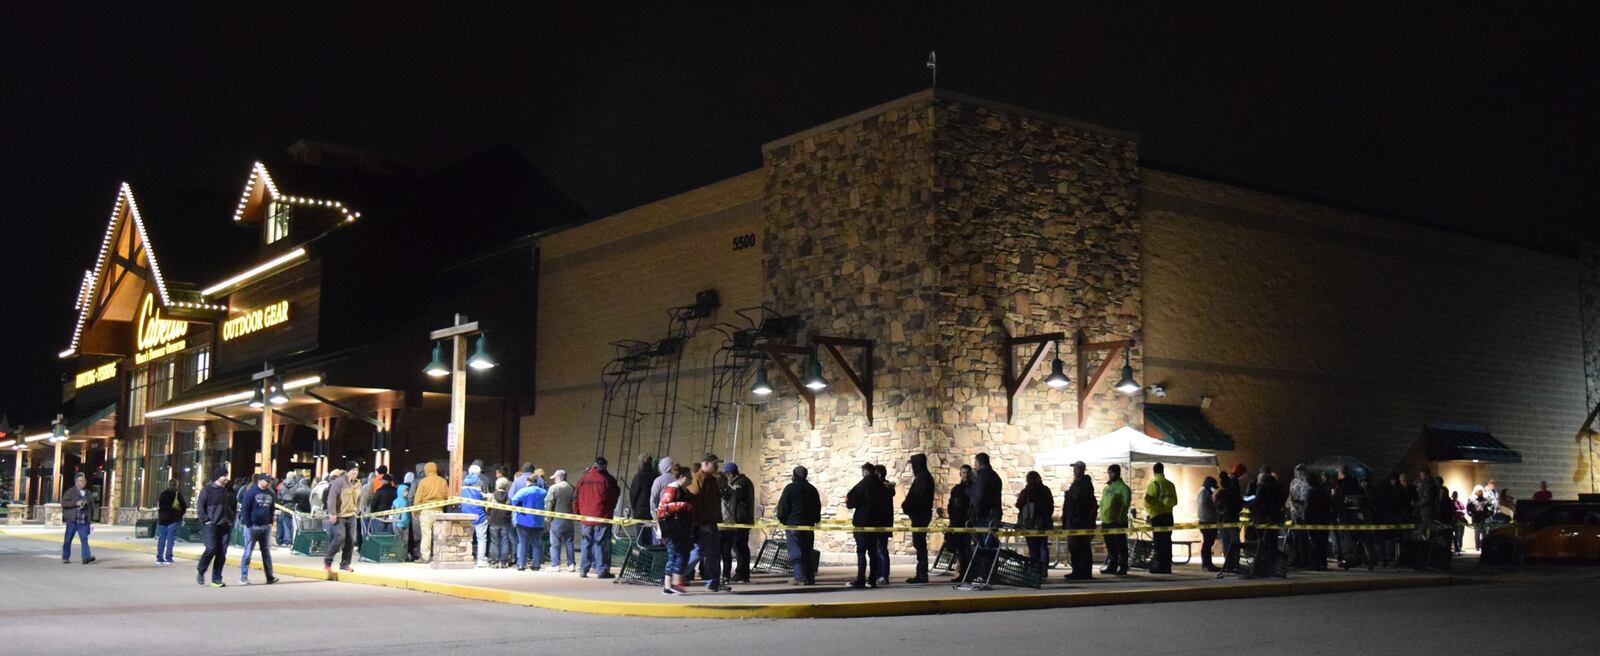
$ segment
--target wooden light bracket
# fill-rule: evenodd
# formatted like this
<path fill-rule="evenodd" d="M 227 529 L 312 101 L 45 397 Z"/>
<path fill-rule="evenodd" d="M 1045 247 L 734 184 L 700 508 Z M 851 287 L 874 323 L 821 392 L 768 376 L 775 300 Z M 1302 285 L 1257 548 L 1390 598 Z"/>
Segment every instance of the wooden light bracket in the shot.
<path fill-rule="evenodd" d="M 789 356 L 797 356 L 803 360 L 823 350 L 827 351 L 865 402 L 866 417 L 869 427 L 873 422 L 873 340 L 824 336 L 812 336 L 814 346 L 810 348 L 795 346 L 768 344 L 759 345 L 759 349 L 806 402 L 809 427 L 815 428 L 816 393 L 805 387 L 790 363 Z M 841 352 L 840 348 L 856 348 L 862 350 L 862 359 L 860 368 L 855 367 Z"/>
<path fill-rule="evenodd" d="M 1006 337 L 1003 360 L 1005 366 L 1004 383 L 1007 394 L 1007 423 L 1013 423 L 1016 412 L 1016 399 L 1032 378 L 1047 349 L 1065 339 L 1065 333 L 1055 332 L 1037 335 L 1018 337 Z M 1015 365 L 1015 353 L 1018 346 L 1034 346 L 1025 364 L 1019 372 Z"/>
<path fill-rule="evenodd" d="M 1082 329 L 1074 333 L 1074 347 L 1078 377 L 1077 410 L 1078 428 L 1083 428 L 1086 423 L 1085 409 L 1090 394 L 1119 355 L 1126 349 L 1132 348 L 1135 344 L 1134 339 L 1128 339 L 1100 342 L 1087 342 Z M 1085 376 L 1084 372 L 1087 368 L 1087 355 L 1088 351 L 1106 351 L 1105 358 L 1098 366 L 1092 376 Z"/>

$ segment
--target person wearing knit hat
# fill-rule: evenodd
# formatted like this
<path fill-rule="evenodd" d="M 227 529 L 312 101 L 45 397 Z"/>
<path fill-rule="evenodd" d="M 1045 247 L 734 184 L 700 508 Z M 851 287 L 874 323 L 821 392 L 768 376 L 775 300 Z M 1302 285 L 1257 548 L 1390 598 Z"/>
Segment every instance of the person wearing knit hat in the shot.
<path fill-rule="evenodd" d="M 222 577 L 236 506 L 233 493 L 227 486 L 229 478 L 227 468 L 218 466 L 214 471 L 210 482 L 204 486 L 197 499 L 196 508 L 199 519 L 202 523 L 202 542 L 206 546 L 197 564 L 197 585 L 207 585 L 205 574 L 207 569 L 211 569 L 210 587 L 218 588 L 225 587 Z"/>
<path fill-rule="evenodd" d="M 240 561 L 240 584 L 249 585 L 248 574 L 252 551 L 255 547 L 259 547 L 263 569 L 267 585 L 279 582 L 273 573 L 269 536 L 272 526 L 276 497 L 271 488 L 271 477 L 264 473 L 259 473 L 254 478 L 254 482 L 246 487 L 240 520 L 244 528 L 245 545 L 244 554 Z"/>

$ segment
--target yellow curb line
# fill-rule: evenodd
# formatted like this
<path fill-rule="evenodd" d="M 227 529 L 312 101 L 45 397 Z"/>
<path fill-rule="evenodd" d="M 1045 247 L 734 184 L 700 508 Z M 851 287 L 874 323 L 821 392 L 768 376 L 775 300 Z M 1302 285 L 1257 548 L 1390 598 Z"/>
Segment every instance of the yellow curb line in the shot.
<path fill-rule="evenodd" d="M 1157 589 L 1080 591 L 1058 593 L 1004 594 L 977 592 L 967 596 L 924 599 L 768 604 L 713 603 L 659 603 L 595 600 L 450 583 L 415 580 L 360 573 L 328 573 L 321 569 L 275 564 L 275 572 L 291 576 L 433 593 L 465 599 L 599 615 L 697 619 L 765 619 L 848 618 L 1034 610 L 1115 605 L 1236 599 L 1443 586 L 1466 582 L 1453 576 L 1414 576 L 1367 579 L 1300 581 L 1222 585 L 1191 585 Z M 155 547 L 91 540 L 92 547 L 153 554 Z M 53 542 L 54 536 L 15 534 L 0 529 L 0 535 Z M 254 558 L 250 568 L 260 570 L 260 559 Z M 196 556 L 174 553 L 179 557 L 197 561 Z"/>

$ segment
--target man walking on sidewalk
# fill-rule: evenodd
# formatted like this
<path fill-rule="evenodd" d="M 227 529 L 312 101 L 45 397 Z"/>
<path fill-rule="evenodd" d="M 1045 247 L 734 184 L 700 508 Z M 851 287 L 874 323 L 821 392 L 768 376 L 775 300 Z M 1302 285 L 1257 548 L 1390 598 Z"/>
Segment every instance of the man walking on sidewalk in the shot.
<path fill-rule="evenodd" d="M 87 477 L 81 472 L 74 477 L 74 486 L 63 493 L 61 501 L 62 515 L 65 531 L 62 549 L 62 564 L 70 563 L 71 545 L 75 534 L 79 540 L 81 560 L 82 564 L 90 564 L 96 561 L 91 552 L 88 540 L 91 529 L 91 501 L 86 490 L 87 484 Z"/>
<path fill-rule="evenodd" d="M 211 571 L 211 587 L 225 587 L 222 577 L 222 571 L 225 565 L 226 552 L 234 520 L 235 498 L 227 486 L 229 478 L 226 467 L 218 467 L 214 470 L 212 482 L 204 487 L 198 497 L 196 505 L 199 518 L 202 523 L 202 538 L 204 550 L 197 566 L 197 584 L 206 585 L 205 574 L 209 565 Z"/>
<path fill-rule="evenodd" d="M 240 563 L 240 584 L 249 585 L 248 574 L 252 547 L 259 547 L 267 584 L 275 584 L 278 580 L 273 574 L 269 536 L 272 530 L 275 496 L 270 487 L 270 477 L 263 473 L 256 476 L 255 484 L 246 492 L 244 507 L 246 513 L 241 519 L 245 529 L 245 551 Z"/>
<path fill-rule="evenodd" d="M 327 504 L 328 520 L 328 543 L 324 559 L 325 571 L 331 572 L 335 553 L 341 554 L 339 570 L 343 572 L 352 572 L 351 563 L 356 537 L 356 518 L 359 513 L 361 487 L 357 462 L 349 461 L 343 475 L 332 482 L 329 487 Z"/>

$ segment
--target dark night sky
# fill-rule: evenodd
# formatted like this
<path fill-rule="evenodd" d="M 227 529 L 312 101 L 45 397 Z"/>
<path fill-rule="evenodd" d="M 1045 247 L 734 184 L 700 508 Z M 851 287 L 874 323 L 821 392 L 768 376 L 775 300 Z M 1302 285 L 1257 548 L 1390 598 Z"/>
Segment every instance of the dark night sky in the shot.
<path fill-rule="evenodd" d="M 550 9 L 545 3 L 433 3 L 427 11 L 400 11 L 409 2 L 287 8 L 286 3 L 198 3 L 169 10 L 151 3 L 93 9 L 40 1 L 0 6 L 0 238 L 7 265 L 0 289 L 0 410 L 36 422 L 59 401 L 57 353 L 70 339 L 73 299 L 82 270 L 90 267 L 120 179 L 129 178 L 235 191 L 253 158 L 276 155 L 301 136 L 368 146 L 438 163 L 505 140 L 514 144 L 592 215 L 602 215 L 755 168 L 763 142 L 927 87 L 926 52 L 939 50 L 941 87 L 1141 133 L 1143 157 L 1172 167 L 1413 221 L 1554 250 L 1597 234 L 1596 135 L 1596 3 L 1515 2 L 1443 12 L 1448 3 L 1375 3 L 1369 12 L 1348 3 L 1273 3 L 1219 10 L 1216 3 L 1044 3 L 1034 6 L 971 2 L 949 11 L 924 3 L 852 3 L 832 12 L 788 8 L 817 3 L 742 3 L 719 8 L 588 3 Z"/>

